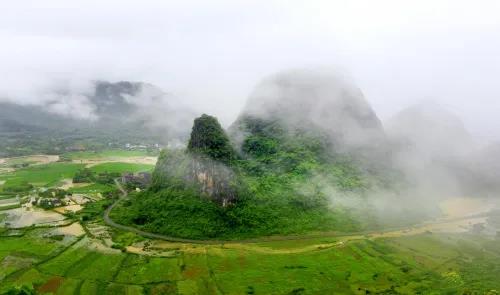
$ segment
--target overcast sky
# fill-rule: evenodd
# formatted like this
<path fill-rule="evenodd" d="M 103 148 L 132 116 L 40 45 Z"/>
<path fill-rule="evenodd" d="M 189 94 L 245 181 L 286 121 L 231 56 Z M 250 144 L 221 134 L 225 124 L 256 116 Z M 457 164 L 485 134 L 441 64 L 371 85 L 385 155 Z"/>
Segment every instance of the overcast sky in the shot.
<path fill-rule="evenodd" d="M 88 79 L 135 80 L 150 82 L 175 95 L 199 110 L 219 116 L 225 125 L 229 124 L 237 115 L 254 85 L 265 76 L 285 69 L 309 66 L 333 66 L 352 78 L 382 119 L 386 119 L 399 110 L 421 100 L 438 102 L 460 115 L 470 130 L 486 139 L 500 139 L 500 0 L 479 0 L 359 1 L 271 1 L 202 1 L 149 1 L 37 0 L 29 1 L 18 0 L 0 2 L 0 93 L 24 101 L 36 102 L 38 90 L 55 81 L 69 81 L 77 86 Z"/>

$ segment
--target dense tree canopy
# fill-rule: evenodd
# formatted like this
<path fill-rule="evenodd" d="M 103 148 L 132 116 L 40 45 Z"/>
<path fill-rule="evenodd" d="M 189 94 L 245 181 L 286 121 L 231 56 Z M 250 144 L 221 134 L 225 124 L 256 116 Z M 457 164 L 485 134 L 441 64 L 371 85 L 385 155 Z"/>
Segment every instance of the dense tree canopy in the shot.
<path fill-rule="evenodd" d="M 188 151 L 195 154 L 205 155 L 214 160 L 225 163 L 230 163 L 235 158 L 235 154 L 228 137 L 216 118 L 205 114 L 200 117 L 195 119 L 188 145 Z"/>
<path fill-rule="evenodd" d="M 112 213 L 112 218 L 120 223 L 133 225 L 148 231 L 186 238 L 223 238 L 227 239 L 244 238 L 266 235 L 299 233 L 318 230 L 329 230 L 350 231 L 364 228 L 352 216 L 350 212 L 339 208 L 330 209 L 328 199 L 325 193 L 330 187 L 345 191 L 363 190 L 366 184 L 363 176 L 350 160 L 327 153 L 328 143 L 320 133 L 287 132 L 279 122 L 247 118 L 244 122 L 244 137 L 241 148 L 241 153 L 236 157 L 228 138 L 215 118 L 205 115 L 196 120 L 188 147 L 188 152 L 167 150 L 162 152 L 153 175 L 153 185 L 150 190 L 131 195 L 131 201 L 115 208 Z M 194 171 L 190 153 L 199 154 L 221 161 L 231 161 L 230 167 L 235 173 L 232 183 L 237 200 L 229 206 L 217 206 L 218 202 L 212 198 L 205 198 L 195 186 L 186 185 L 189 181 L 189 175 Z M 202 173 L 198 179 L 206 179 L 210 173 Z M 213 177 L 214 183 L 219 178 Z"/>

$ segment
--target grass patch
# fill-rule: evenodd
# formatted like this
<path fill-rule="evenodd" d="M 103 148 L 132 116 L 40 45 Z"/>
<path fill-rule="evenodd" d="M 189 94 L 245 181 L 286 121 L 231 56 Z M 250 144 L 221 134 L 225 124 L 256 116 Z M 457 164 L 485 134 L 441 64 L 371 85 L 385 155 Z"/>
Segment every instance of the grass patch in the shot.
<path fill-rule="evenodd" d="M 111 173 L 118 172 L 116 173 L 130 172 L 137 173 L 135 172 L 151 171 L 155 167 L 152 165 L 145 164 L 127 163 L 103 163 L 91 167 L 90 169 L 96 173 L 100 173 L 107 172 Z"/>
<path fill-rule="evenodd" d="M 129 254 L 129 255 L 123 264 L 121 270 L 116 278 L 116 282 L 125 283 L 139 284 L 158 283 L 170 281 L 176 281 L 182 279 L 178 262 L 176 258 L 164 258 L 148 257 Z"/>

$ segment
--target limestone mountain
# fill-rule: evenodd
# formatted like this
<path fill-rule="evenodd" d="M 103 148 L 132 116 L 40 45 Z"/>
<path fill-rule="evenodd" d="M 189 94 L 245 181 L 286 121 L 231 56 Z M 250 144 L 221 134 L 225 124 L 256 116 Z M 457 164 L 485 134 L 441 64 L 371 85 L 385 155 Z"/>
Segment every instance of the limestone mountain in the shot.
<path fill-rule="evenodd" d="M 183 141 L 189 134 L 188 124 L 194 117 L 194 113 L 189 109 L 177 104 L 175 97 L 150 84 L 138 82 L 131 82 L 125 81 L 113 83 L 104 81 L 97 81 L 92 83 L 91 88 L 74 94 L 71 89 L 60 88 L 51 90 L 42 95 L 51 98 L 41 101 L 37 104 L 20 104 L 4 99 L 0 103 L 0 135 L 7 140 L 0 142 L 0 152 L 8 156 L 11 150 L 23 151 L 14 148 L 21 143 L 29 143 L 33 148 L 40 147 L 40 149 L 31 152 L 53 153 L 76 144 L 87 142 L 106 144 L 110 142 L 155 143 L 166 143 L 171 140 L 179 138 Z M 44 143 L 51 140 L 50 144 Z"/>
<path fill-rule="evenodd" d="M 308 70 L 304 69 L 279 73 L 264 80 L 254 89 L 238 119 L 232 128 L 232 134 L 237 134 L 234 130 L 243 127 L 243 132 L 247 131 L 242 123 L 250 118 L 277 122 L 288 131 L 315 131 L 323 133 L 333 143 L 339 148 L 346 148 L 351 149 L 361 146 L 378 144 L 385 135 L 380 121 L 371 107 L 365 100 L 361 91 L 352 85 L 340 76 L 330 71 L 324 70 Z"/>
<path fill-rule="evenodd" d="M 191 187 L 198 191 L 201 197 L 207 198 L 224 207 L 235 202 L 237 198 L 237 194 L 234 185 L 236 178 L 235 174 L 231 167 L 231 163 L 235 158 L 235 153 L 226 134 L 216 118 L 204 114 L 200 117 L 195 119 L 187 148 L 185 152 L 163 152 L 159 159 L 154 172 L 154 186 L 158 187 L 162 187 L 176 181 L 183 186 Z"/>
<path fill-rule="evenodd" d="M 477 164 L 481 160 L 478 156 L 479 151 L 478 146 L 460 118 L 447 108 L 435 103 L 420 103 L 399 112 L 385 123 L 386 131 L 392 143 L 394 166 L 404 171 L 406 175 L 419 189 L 437 191 L 442 190 L 441 195 L 449 194 L 453 196 L 460 195 L 477 194 L 487 191 L 486 187 L 493 187 L 488 184 L 481 169 L 486 166 Z"/>
<path fill-rule="evenodd" d="M 243 157 L 258 157 L 265 156 L 272 157 L 276 152 L 285 151 L 295 155 L 301 150 L 320 162 L 331 162 L 342 157 L 347 157 L 356 162 L 356 166 L 365 173 L 373 175 L 377 174 L 384 175 L 390 165 L 390 150 L 387 145 L 385 133 L 380 120 L 359 89 L 334 72 L 326 70 L 310 70 L 304 69 L 278 73 L 264 80 L 256 86 L 247 101 L 246 105 L 229 130 L 232 141 Z M 299 162 L 299 159 L 285 163 L 273 163 L 268 161 L 267 165 L 273 165 L 280 169 L 287 167 L 294 169 L 293 162 Z"/>
<path fill-rule="evenodd" d="M 433 103 L 421 103 L 402 110 L 385 123 L 386 132 L 390 136 L 392 140 L 405 144 L 411 148 L 432 158 L 445 157 L 458 157 L 466 155 L 474 150 L 475 144 L 472 135 L 468 132 L 460 118 L 451 111 L 440 105 Z"/>

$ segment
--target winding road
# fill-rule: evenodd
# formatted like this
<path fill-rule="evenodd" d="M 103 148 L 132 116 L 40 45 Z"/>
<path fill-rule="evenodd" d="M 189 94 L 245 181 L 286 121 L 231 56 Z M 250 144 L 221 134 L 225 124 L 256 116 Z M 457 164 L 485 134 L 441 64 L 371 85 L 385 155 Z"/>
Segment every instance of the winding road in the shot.
<path fill-rule="evenodd" d="M 115 183 L 118 189 L 120 190 L 121 194 L 120 198 L 107 208 L 104 213 L 104 222 L 108 225 L 115 228 L 125 231 L 129 231 L 148 238 L 159 239 L 174 242 L 190 243 L 207 244 L 217 244 L 222 242 L 212 241 L 195 240 L 172 237 L 164 235 L 147 232 L 138 229 L 130 226 L 126 226 L 115 222 L 110 218 L 109 214 L 114 207 L 122 200 L 126 198 L 128 195 L 127 191 L 125 190 L 117 179 L 115 179 Z"/>
<path fill-rule="evenodd" d="M 434 230 L 438 230 L 449 227 L 460 228 L 472 223 L 472 222 L 479 223 L 483 222 L 489 214 L 488 212 L 460 217 L 447 219 L 439 221 L 434 221 L 413 226 L 374 231 L 349 233 L 327 232 L 322 233 L 297 236 L 273 236 L 261 238 L 242 240 L 199 240 L 179 238 L 175 237 L 143 231 L 134 227 L 119 224 L 113 221 L 109 215 L 112 209 L 122 200 L 127 198 L 128 194 L 119 181 L 115 178 L 115 184 L 122 194 L 116 201 L 105 210 L 104 215 L 104 222 L 109 226 L 125 231 L 132 232 L 144 237 L 172 242 L 199 244 L 210 244 L 214 245 L 232 243 L 250 243 L 293 240 L 302 240 L 325 237 L 342 238 L 344 241 L 351 240 L 384 237 L 389 237 L 420 234 Z"/>

